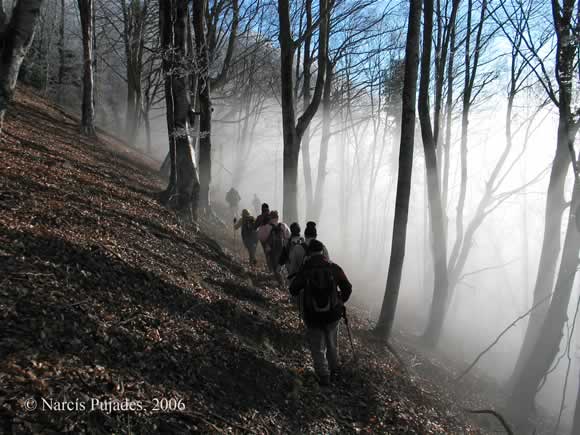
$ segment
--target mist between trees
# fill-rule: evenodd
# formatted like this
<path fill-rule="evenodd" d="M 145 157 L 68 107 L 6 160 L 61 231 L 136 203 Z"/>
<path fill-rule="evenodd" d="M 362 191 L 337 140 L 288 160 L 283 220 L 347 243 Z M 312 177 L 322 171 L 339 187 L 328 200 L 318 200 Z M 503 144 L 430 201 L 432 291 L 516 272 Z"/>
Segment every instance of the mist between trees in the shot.
<path fill-rule="evenodd" d="M 478 361 L 477 369 L 505 388 L 512 401 L 510 416 L 521 422 L 533 412 L 534 399 L 554 417 L 554 424 L 563 431 L 580 429 L 580 410 L 574 411 L 580 368 L 575 322 L 579 293 L 574 281 L 578 260 L 576 133 L 578 126 L 578 22 L 576 1 L 449 0 L 445 1 L 312 0 L 290 1 L 216 0 L 206 1 L 100 0 L 58 1 L 41 2 L 35 35 L 20 70 L 20 79 L 64 106 L 82 113 L 83 132 L 94 135 L 94 126 L 107 129 L 166 165 L 169 184 L 159 199 L 193 222 L 201 212 L 212 216 L 212 200 L 221 202 L 232 185 L 242 194 L 242 206 L 252 210 L 253 194 L 283 213 L 285 222 L 317 220 L 320 238 L 356 283 L 356 298 L 377 325 L 377 334 L 387 339 L 395 312 L 395 329 L 421 336 L 423 343 L 467 365 L 515 319 L 535 306 Z M 385 290 L 385 280 L 396 269 L 391 256 L 402 246 L 406 247 L 400 285 Z M 10 27 L 13 2 L 3 1 L 0 17 L 0 32 Z M 407 220 L 405 234 L 393 234 L 396 206 Z M 407 210 L 401 188 L 403 166 L 410 180 Z M 414 104 L 403 105 L 403 96 L 418 95 L 418 114 Z M 390 305 L 379 316 L 384 297 Z"/>

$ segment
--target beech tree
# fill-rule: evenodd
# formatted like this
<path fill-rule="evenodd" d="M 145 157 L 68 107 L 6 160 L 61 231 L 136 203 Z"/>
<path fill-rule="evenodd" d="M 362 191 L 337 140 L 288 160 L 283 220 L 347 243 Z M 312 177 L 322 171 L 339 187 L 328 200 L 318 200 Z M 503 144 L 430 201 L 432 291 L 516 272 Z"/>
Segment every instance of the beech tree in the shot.
<path fill-rule="evenodd" d="M 123 16 L 123 41 L 125 49 L 127 85 L 126 131 L 128 143 L 133 144 L 136 138 L 137 130 L 140 124 L 140 119 L 143 113 L 143 104 L 142 79 L 144 63 L 144 51 L 148 20 L 149 0 L 130 0 L 127 5 L 127 0 L 121 0 L 121 8 Z"/>
<path fill-rule="evenodd" d="M 94 90 L 95 86 L 94 75 L 94 40 L 95 36 L 94 21 L 94 0 L 78 0 L 78 3 L 82 33 L 83 57 L 82 101 L 81 112 L 81 132 L 88 136 L 95 136 L 95 105 Z"/>
<path fill-rule="evenodd" d="M 531 313 L 524 339 L 511 380 L 512 384 L 516 384 L 521 377 L 524 364 L 528 361 L 549 307 L 547 303 L 540 303 L 550 297 L 553 287 L 561 243 L 560 231 L 566 204 L 564 197 L 565 177 L 570 164 L 569 151 L 569 140 L 573 140 L 575 133 L 571 109 L 571 88 L 562 86 L 560 79 L 556 76 L 559 87 L 557 91 L 548 74 L 544 60 L 539 54 L 549 39 L 531 37 L 536 35 L 530 30 L 534 25 L 536 14 L 541 14 L 542 10 L 523 3 L 514 10 L 503 9 L 505 15 L 512 18 L 508 19 L 503 29 L 505 35 L 510 41 L 514 40 L 514 33 L 520 35 L 523 41 L 523 48 L 518 51 L 523 60 L 529 64 L 550 101 L 557 107 L 559 112 L 558 135 L 555 153 L 550 172 L 550 177 L 546 199 L 542 248 L 533 293 L 532 306 L 538 306 Z M 575 50 L 575 45 L 567 47 L 558 36 L 557 49 L 558 60 L 568 50 Z M 572 2 L 566 1 L 564 10 L 568 11 Z M 515 16 L 522 16 L 524 21 L 521 26 Z M 551 9 L 557 11 L 561 8 L 557 2 Z M 560 68 L 557 75 L 565 73 Z M 559 25 L 554 23 L 555 29 Z"/>
<path fill-rule="evenodd" d="M 558 108 L 558 129 L 556 151 L 551 171 L 546 204 L 544 236 L 534 296 L 534 304 L 539 303 L 536 299 L 548 297 L 553 293 L 549 307 L 541 311 L 540 319 L 531 317 L 514 376 L 514 383 L 511 398 L 515 415 L 523 420 L 533 409 L 534 400 L 541 380 L 546 374 L 559 349 L 574 279 L 578 266 L 578 254 L 580 247 L 580 237 L 576 223 L 576 214 L 580 208 L 580 185 L 574 141 L 580 124 L 578 112 L 574 106 L 573 84 L 578 72 L 577 58 L 578 54 L 578 41 L 575 36 L 578 30 L 576 16 L 577 5 L 575 0 L 552 0 L 551 5 L 554 31 L 556 36 L 556 68 L 555 75 L 557 84 L 554 88 L 545 73 L 545 69 L 535 70 L 549 97 Z M 562 216 L 566 206 L 570 207 L 567 228 L 558 273 L 554 284 L 554 280 L 560 249 L 560 230 Z M 566 204 L 564 197 L 564 189 L 567 172 L 572 162 L 574 171 L 574 186 L 570 204 Z M 524 42 L 530 46 L 532 42 L 525 38 Z"/>
<path fill-rule="evenodd" d="M 238 0 L 223 1 L 215 1 L 211 11 L 207 0 L 193 1 L 192 8 L 192 17 L 197 53 L 199 73 L 197 79 L 197 94 L 200 116 L 199 164 L 200 168 L 200 207 L 207 212 L 211 211 L 210 189 L 211 179 L 211 151 L 212 147 L 211 136 L 211 122 L 212 114 L 211 89 L 223 86 L 226 81 L 234 53 L 234 47 L 237 36 L 239 21 L 239 7 Z M 217 41 L 217 23 L 220 16 L 225 13 L 227 8 L 231 8 L 232 12 L 231 24 L 226 52 L 224 59 L 218 74 L 214 77 L 210 73 L 212 62 L 216 59 Z"/>
<path fill-rule="evenodd" d="M 36 26 L 43 0 L 18 0 L 13 8 L 10 21 L 7 21 L 7 15 L 5 11 L 3 1 L 0 0 L 0 136 L 2 133 L 3 121 L 7 110 L 14 96 L 19 71 L 23 61 L 33 41 Z"/>
<path fill-rule="evenodd" d="M 316 84 L 310 103 L 306 107 L 302 115 L 297 120 L 295 107 L 293 69 L 294 63 L 294 54 L 301 41 L 293 39 L 290 15 L 290 6 L 288 0 L 278 0 L 278 13 L 280 29 L 279 34 L 281 65 L 280 63 L 281 79 L 281 97 L 284 147 L 283 156 L 283 210 L 284 220 L 291 222 L 298 220 L 297 190 L 298 184 L 298 163 L 301 141 L 307 128 L 319 107 L 322 97 L 326 72 L 328 52 L 328 19 L 334 0 L 319 0 L 318 35 L 318 48 L 317 52 L 318 64 Z M 302 38 L 307 36 L 314 30 L 310 28 L 305 30 Z"/>
<path fill-rule="evenodd" d="M 170 177 L 167 189 L 161 193 L 160 198 L 162 203 L 176 210 L 180 219 L 186 223 L 191 223 L 197 220 L 197 203 L 199 192 L 199 180 L 190 136 L 191 132 L 190 115 L 191 110 L 189 89 L 191 69 L 191 54 L 188 50 L 188 0 L 168 0 L 159 4 L 159 23 L 163 56 L 163 68 L 165 75 L 165 101 L 170 154 Z"/>
<path fill-rule="evenodd" d="M 414 145 L 416 97 L 419 57 L 421 12 L 422 0 L 410 0 L 407 38 L 405 54 L 405 70 L 403 88 L 399 164 L 391 254 L 384 297 L 378 322 L 374 332 L 385 339 L 389 338 L 394 321 L 401 280 L 405 250 L 409 202 L 410 195 Z"/>
<path fill-rule="evenodd" d="M 434 287 L 429 320 L 425 334 L 425 338 L 430 345 L 436 345 L 441 334 L 448 295 L 447 254 L 443 211 L 436 152 L 436 143 L 431 124 L 429 98 L 429 82 L 430 78 L 433 23 L 433 0 L 424 0 L 424 12 L 423 49 L 421 57 L 421 74 L 419 92 L 419 113 L 425 161 L 430 215 L 432 250 L 434 261 Z"/>

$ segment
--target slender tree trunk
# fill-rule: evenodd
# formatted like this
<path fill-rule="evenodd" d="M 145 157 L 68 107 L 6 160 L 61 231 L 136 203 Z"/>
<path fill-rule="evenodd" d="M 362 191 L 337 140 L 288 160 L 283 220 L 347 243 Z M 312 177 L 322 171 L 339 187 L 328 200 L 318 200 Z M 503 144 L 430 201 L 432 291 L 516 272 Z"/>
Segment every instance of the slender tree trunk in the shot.
<path fill-rule="evenodd" d="M 189 122 L 190 104 L 188 87 L 189 83 L 188 75 L 180 72 L 178 66 L 183 64 L 187 54 L 188 0 L 169 0 L 159 3 L 159 21 L 163 54 L 163 66 L 165 74 L 165 96 L 170 147 L 171 170 L 168 188 L 160 194 L 160 199 L 163 204 L 176 210 L 179 217 L 187 222 L 197 221 L 197 205 L 199 190 L 199 180 L 192 145 L 190 139 L 190 126 Z"/>
<path fill-rule="evenodd" d="M 283 219 L 289 222 L 297 221 L 298 215 L 297 195 L 298 173 L 298 163 L 301 140 L 305 131 L 315 114 L 321 102 L 324 83 L 327 59 L 328 33 L 328 17 L 333 0 L 320 0 L 321 19 L 319 25 L 318 67 L 316 84 L 312 99 L 303 114 L 296 120 L 293 79 L 293 62 L 295 47 L 295 43 L 292 37 L 290 17 L 290 6 L 288 0 L 278 0 L 278 12 L 280 27 L 279 37 L 281 64 L 281 94 L 283 137 L 284 148 L 283 153 Z"/>
<path fill-rule="evenodd" d="M 246 168 L 247 158 L 246 151 L 249 146 L 248 142 L 249 138 L 249 129 L 252 101 L 252 95 L 249 91 L 244 99 L 245 100 L 242 113 L 242 107 L 240 107 L 240 117 L 244 118 L 240 126 L 239 136 L 238 145 L 237 143 L 238 154 L 234 170 L 234 174 L 232 178 L 232 185 L 237 186 L 241 183 Z"/>
<path fill-rule="evenodd" d="M 346 170 L 347 153 L 346 140 L 346 134 L 341 134 L 339 141 L 339 188 L 339 217 L 338 226 L 344 229 L 341 239 L 341 247 L 343 251 L 346 251 L 348 245 L 349 231 L 349 227 L 347 224 L 348 215 L 347 210 L 347 204 L 348 200 L 346 190 L 346 181 L 347 177 Z M 344 105 L 349 103 L 348 98 L 345 103 L 344 93 L 345 95 L 344 85 L 341 85 L 340 98 L 340 119 L 341 125 L 346 125 L 347 118 L 344 114 L 345 110 Z M 346 72 L 346 83 L 348 83 L 348 72 Z"/>
<path fill-rule="evenodd" d="M 205 13 L 207 6 L 207 0 L 194 1 L 192 10 L 198 61 L 199 63 L 198 92 L 200 115 L 200 140 L 199 144 L 200 188 L 200 197 L 199 204 L 202 210 L 209 214 L 211 205 L 210 195 L 211 173 L 211 119 L 212 115 L 210 86 L 209 63 L 209 55 L 205 29 Z"/>
<path fill-rule="evenodd" d="M 43 1 L 41 0 L 19 0 L 14 7 L 10 22 L 6 23 L 6 16 L 2 7 L 0 13 L 0 39 L 2 42 L 0 49 L 0 137 L 2 133 L 3 123 L 6 112 L 13 98 L 21 65 L 32 43 L 38 18 Z"/>
<path fill-rule="evenodd" d="M 146 19 L 148 4 L 148 0 L 141 2 L 134 0 L 129 0 L 129 9 L 126 5 L 126 0 L 122 0 L 122 5 L 124 28 L 123 34 L 125 47 L 127 84 L 126 138 L 129 143 L 134 144 L 140 123 L 142 110 L 142 98 L 141 81 L 143 65 L 142 58 L 145 34 Z"/>
<path fill-rule="evenodd" d="M 448 298 L 447 250 L 444 229 L 444 220 L 435 147 L 435 140 L 431 126 L 429 106 L 429 87 L 433 22 L 433 0 L 424 0 L 424 18 L 423 49 L 421 61 L 421 74 L 419 94 L 419 113 L 425 158 L 431 229 L 433 258 L 434 262 L 434 287 L 429 319 L 424 337 L 429 345 L 435 346 L 441 335 Z"/>
<path fill-rule="evenodd" d="M 311 217 L 314 221 L 318 221 L 322 212 L 323 202 L 323 195 L 326 177 L 326 167 L 328 156 L 328 147 L 330 139 L 331 109 L 331 96 L 333 76 L 333 67 L 330 63 L 327 66 L 327 75 L 325 83 L 322 104 L 322 132 L 320 146 L 320 153 L 317 172 L 317 179 L 313 207 L 313 211 Z"/>
<path fill-rule="evenodd" d="M 412 168 L 415 127 L 416 92 L 418 71 L 421 13 L 421 0 L 410 0 L 408 28 L 405 57 L 405 74 L 403 87 L 402 110 L 402 126 L 400 145 L 399 164 L 394 223 L 392 239 L 391 254 L 384 298 L 378 323 L 375 329 L 376 333 L 385 339 L 389 338 L 394 321 L 401 279 L 405 250 Z"/>
<path fill-rule="evenodd" d="M 580 381 L 578 384 L 578 392 L 576 398 L 575 410 L 573 420 L 573 424 L 571 434 L 576 434 L 580 433 Z"/>
<path fill-rule="evenodd" d="M 94 0 L 78 0 L 83 41 L 83 86 L 81 131 L 84 135 L 91 136 L 95 136 L 95 104 L 94 57 L 94 23 L 93 19 L 94 15 Z"/>
<path fill-rule="evenodd" d="M 571 25 L 575 8 L 575 1 L 567 1 L 561 6 L 555 0 L 551 3 L 557 40 L 557 63 L 556 76 L 558 83 L 558 102 L 559 118 L 556 154 L 553 162 L 548 190 L 545 215 L 544 238 L 534 293 L 534 306 L 551 294 L 560 248 L 560 235 L 562 215 L 565 208 L 564 195 L 564 185 L 571 158 L 569 152 L 573 147 L 578 126 L 572 118 L 572 87 L 577 51 L 577 44 L 570 43 L 573 33 Z M 567 310 L 573 281 L 578 265 L 579 236 L 575 221 L 575 214 L 580 208 L 580 188 L 576 175 L 563 251 L 558 276 L 549 308 L 544 304 L 540 305 L 541 309 L 532 311 L 519 357 L 512 377 L 513 381 L 512 399 L 519 405 L 514 414 L 519 418 L 525 418 L 531 412 L 539 383 L 549 368 L 560 345 L 563 325 L 567 318 Z"/>
<path fill-rule="evenodd" d="M 574 188 L 565 239 L 562 254 L 562 258 L 551 303 L 530 357 L 524 364 L 519 381 L 515 384 L 510 403 L 517 404 L 516 414 L 521 418 L 526 418 L 533 409 L 534 401 L 539 384 L 550 368 L 558 353 L 563 334 L 563 328 L 568 318 L 567 313 L 574 280 L 579 265 L 578 256 L 580 249 L 580 235 L 576 222 L 575 214 L 580 208 L 580 182 L 576 181 Z"/>
<path fill-rule="evenodd" d="M 65 57 L 65 0 L 60 0 L 60 11 L 59 34 L 58 50 L 59 56 L 58 83 L 58 87 L 57 98 L 61 104 L 64 100 L 64 82 L 66 58 Z"/>
<path fill-rule="evenodd" d="M 306 110 L 310 102 L 311 96 L 311 36 L 310 29 L 312 25 L 312 0 L 305 0 L 304 6 L 306 14 L 306 31 L 308 32 L 305 38 L 304 45 L 303 70 L 303 110 Z M 312 173 L 310 157 L 310 130 L 306 128 L 302 141 L 302 161 L 304 174 L 306 203 L 306 215 L 308 219 L 313 211 L 313 188 Z"/>
<path fill-rule="evenodd" d="M 557 150 L 552 165 L 550 179 L 546 201 L 544 234 L 537 275 L 534 289 L 532 306 L 545 299 L 551 292 L 554 281 L 555 273 L 561 245 L 560 233 L 562 217 L 565 208 L 564 189 L 565 175 L 570 163 L 568 156 L 567 141 L 563 127 L 560 124 L 559 129 Z M 531 312 L 522 347 L 512 376 L 514 381 L 521 376 L 523 364 L 529 359 L 531 352 L 548 309 L 548 304 L 543 304 Z"/>
<path fill-rule="evenodd" d="M 4 7 L 3 0 L 0 0 L 0 35 L 2 35 L 4 31 L 5 27 L 8 23 L 7 22 L 7 16 Z"/>
<path fill-rule="evenodd" d="M 445 141 L 442 147 L 443 160 L 442 165 L 442 202 L 445 218 L 444 227 L 446 238 L 447 240 L 448 230 L 448 221 L 449 221 L 447 213 L 449 184 L 450 162 L 451 139 L 453 108 L 453 87 L 454 79 L 453 74 L 454 70 L 455 50 L 455 41 L 456 29 L 455 24 L 451 27 L 450 40 L 450 53 L 447 72 L 447 87 L 446 110 L 446 132 Z"/>
<path fill-rule="evenodd" d="M 146 134 L 146 149 L 148 154 L 151 154 L 152 150 L 151 129 L 149 115 L 150 117 L 149 111 L 144 111 L 143 118 Z"/>
<path fill-rule="evenodd" d="M 445 69 L 448 58 L 447 54 L 449 50 L 450 40 L 450 36 L 455 27 L 455 19 L 459 5 L 460 0 L 453 0 L 451 14 L 448 22 L 444 25 L 439 17 L 438 33 L 438 45 L 435 60 L 435 92 L 434 111 L 433 134 L 435 146 L 438 153 L 437 157 L 439 162 L 441 161 L 441 153 L 439 145 L 440 144 L 442 111 L 443 99 L 443 87 L 445 79 Z M 438 2 L 438 16 L 441 17 L 440 2 Z"/>
<path fill-rule="evenodd" d="M 561 244 L 560 230 L 563 213 L 565 209 L 564 190 L 566 173 L 570 164 L 568 152 L 569 129 L 568 131 L 569 120 L 566 115 L 561 114 L 558 129 L 558 142 L 556 152 L 552 166 L 546 202 L 544 235 L 534 290 L 532 306 L 535 306 L 549 296 L 552 290 Z M 524 367 L 531 357 L 535 345 L 549 308 L 548 304 L 541 304 L 531 313 L 524 339 L 512 377 L 514 388 L 525 379 Z"/>

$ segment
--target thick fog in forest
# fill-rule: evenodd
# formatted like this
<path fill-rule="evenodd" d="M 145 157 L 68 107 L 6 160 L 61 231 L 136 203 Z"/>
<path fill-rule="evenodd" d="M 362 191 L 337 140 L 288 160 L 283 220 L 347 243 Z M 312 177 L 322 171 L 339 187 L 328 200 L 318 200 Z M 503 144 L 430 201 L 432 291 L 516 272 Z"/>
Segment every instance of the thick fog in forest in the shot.
<path fill-rule="evenodd" d="M 439 141 L 437 151 L 447 242 L 447 262 L 462 260 L 450 289 L 449 305 L 437 351 L 460 368 L 466 367 L 513 322 L 522 316 L 478 362 L 473 372 L 503 387 L 510 381 L 527 328 L 539 266 L 545 223 L 546 197 L 558 136 L 559 107 L 551 101 L 550 92 L 557 94 L 555 56 L 557 41 L 549 2 L 437 1 L 432 65 L 438 60 L 445 35 L 452 34 L 453 67 L 443 66 Z M 389 267 L 398 172 L 408 1 L 340 0 L 332 2 L 327 56 L 333 79 L 302 139 L 298 168 L 298 221 L 304 230 L 307 220 L 317 220 L 318 238 L 327 246 L 331 259 L 341 265 L 353 282 L 355 305 L 375 323 L 381 310 Z M 233 186 L 241 193 L 241 206 L 255 214 L 253 194 L 282 214 L 284 207 L 284 151 L 281 92 L 279 24 L 276 3 L 239 0 L 239 24 L 226 80 L 211 90 L 211 201 L 224 203 L 226 192 Z M 145 2 L 128 2 L 130 11 L 122 11 L 118 1 L 96 0 L 96 122 L 162 163 L 168 154 L 168 134 L 158 36 L 158 13 L 156 2 L 150 2 L 141 23 L 147 23 L 141 62 L 137 121 L 131 134 L 129 123 L 127 56 L 123 42 L 123 14 L 134 18 Z M 396 314 L 395 332 L 420 337 L 427 328 L 434 287 L 431 225 L 421 129 L 417 115 L 405 257 Z M 81 100 L 81 35 L 76 2 L 45 2 L 35 40 L 22 67 L 21 78 L 66 107 L 78 110 Z M 574 283 L 559 349 L 536 400 L 556 420 L 562 409 L 560 429 L 569 431 L 573 421 L 580 369 L 580 336 L 575 326 L 580 298 L 578 282 Z M 209 2 L 212 31 L 209 74 L 217 77 L 224 63 L 233 17 L 231 2 Z M 309 75 L 311 96 L 317 83 L 320 3 L 299 1 L 290 3 L 294 39 L 304 35 L 308 22 L 303 8 L 310 4 Z M 292 76 L 297 117 L 304 112 L 304 38 L 295 46 Z M 430 86 L 431 117 L 435 116 L 437 70 L 432 66 Z M 569 167 L 564 184 L 565 201 L 570 203 L 575 176 Z M 466 82 L 473 81 L 466 123 L 462 124 Z M 64 46 L 60 46 L 57 25 L 64 10 Z M 566 233 L 569 211 L 566 207 L 560 224 L 562 244 Z M 194 138 L 199 159 L 199 114 L 195 114 Z M 573 64 L 573 91 L 578 87 L 578 64 Z M 458 8 L 452 33 L 451 10 L 457 2 Z M 315 194 L 321 174 L 325 174 L 320 196 Z M 192 71 L 199 72 L 199 64 L 192 60 Z"/>

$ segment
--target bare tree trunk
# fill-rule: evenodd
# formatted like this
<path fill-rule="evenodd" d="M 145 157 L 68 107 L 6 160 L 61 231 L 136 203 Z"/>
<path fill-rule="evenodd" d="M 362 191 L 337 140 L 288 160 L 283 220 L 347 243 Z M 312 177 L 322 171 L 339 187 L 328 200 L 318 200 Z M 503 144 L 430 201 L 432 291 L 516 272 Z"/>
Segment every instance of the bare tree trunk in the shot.
<path fill-rule="evenodd" d="M 298 171 L 298 163 L 301 140 L 305 131 L 315 114 L 321 102 L 324 83 L 327 59 L 328 33 L 328 17 L 333 0 L 320 0 L 319 8 L 321 16 L 319 24 L 318 67 L 316 84 L 312 100 L 300 118 L 296 120 L 293 79 L 293 61 L 296 42 L 292 39 L 290 16 L 290 6 L 288 0 L 278 0 L 278 11 L 280 27 L 279 37 L 281 58 L 281 95 L 284 149 L 283 154 L 283 211 L 284 219 L 289 222 L 297 221 L 298 216 L 297 193 Z"/>
<path fill-rule="evenodd" d="M 161 43 L 163 51 L 163 66 L 165 74 L 165 97 L 170 148 L 171 170 L 168 188 L 160 196 L 160 200 L 163 204 L 175 209 L 180 217 L 189 223 L 197 220 L 197 203 L 199 191 L 199 181 L 190 136 L 189 112 L 190 113 L 189 75 L 180 70 L 179 66 L 183 65 L 187 56 L 187 42 L 188 0 L 172 0 L 159 3 Z"/>
<path fill-rule="evenodd" d="M 434 284 L 433 297 L 428 324 L 424 337 L 429 345 L 435 346 L 441 335 L 447 305 L 448 293 L 447 250 L 444 229 L 444 220 L 435 147 L 435 140 L 431 126 L 429 103 L 429 87 L 433 23 L 433 0 L 424 0 L 424 16 L 423 49 L 421 61 L 421 75 L 419 93 L 419 113 L 425 158 L 431 229 L 433 258 L 434 262 Z"/>
<path fill-rule="evenodd" d="M 249 147 L 248 141 L 250 128 L 249 129 L 252 101 L 252 94 L 250 90 L 244 97 L 243 108 L 240 104 L 240 118 L 244 118 L 243 119 L 239 126 L 239 137 L 237 147 L 237 155 L 236 162 L 232 179 L 232 186 L 238 186 L 241 182 L 246 169 L 247 157 L 247 150 Z"/>
<path fill-rule="evenodd" d="M 151 154 L 152 150 L 151 129 L 150 123 L 149 112 L 144 112 L 143 114 L 143 118 L 146 134 L 146 149 L 148 154 Z"/>
<path fill-rule="evenodd" d="M 453 75 L 455 54 L 455 41 L 456 29 L 455 22 L 451 29 L 450 38 L 450 52 L 447 73 L 447 88 L 446 111 L 446 134 L 444 143 L 442 147 L 443 161 L 439 163 L 442 165 L 442 204 L 445 216 L 444 229 L 447 240 L 448 230 L 448 217 L 447 213 L 448 199 L 449 184 L 450 162 L 451 136 L 453 109 L 453 85 L 454 79 Z"/>
<path fill-rule="evenodd" d="M 401 133 L 398 177 L 391 254 L 385 292 L 378 323 L 374 332 L 385 339 L 389 338 L 394 321 L 401 279 L 404 258 L 410 193 L 415 129 L 416 92 L 418 71 L 421 11 L 421 0 L 410 0 L 409 19 L 405 57 L 405 71 L 402 104 L 402 129 Z"/>
<path fill-rule="evenodd" d="M 445 69 L 448 58 L 448 53 L 452 34 L 454 34 L 455 20 L 460 0 L 453 0 L 451 14 L 448 22 L 444 25 L 441 18 L 442 13 L 439 9 L 440 5 L 438 1 L 438 11 L 439 23 L 437 32 L 438 34 L 438 44 L 435 59 L 435 93 L 434 110 L 433 133 L 435 147 L 438 151 L 438 161 L 441 161 L 441 154 L 439 146 L 441 133 L 441 126 L 443 98 L 443 87 L 445 79 Z M 453 60 L 449 59 L 450 63 Z"/>
<path fill-rule="evenodd" d="M 3 34 L 5 27 L 8 23 L 7 22 L 7 16 L 5 12 L 3 1 L 4 0 L 0 0 L 0 35 Z"/>
<path fill-rule="evenodd" d="M 7 110 L 13 98 L 21 65 L 29 49 L 33 39 L 36 25 L 40 12 L 43 0 L 19 0 L 16 4 L 13 10 L 10 22 L 6 23 L 6 15 L 3 8 L 0 8 L 0 39 L 1 43 L 0 50 L 0 136 L 2 133 L 3 121 Z"/>
<path fill-rule="evenodd" d="M 304 5 L 306 16 L 306 36 L 304 42 L 303 73 L 303 110 L 306 110 L 311 98 L 311 46 L 311 34 L 310 30 L 312 26 L 312 0 L 305 0 Z M 310 158 L 310 133 L 308 127 L 304 133 L 302 144 L 302 159 L 305 185 L 306 207 L 306 215 L 308 219 L 313 211 L 313 189 L 312 172 Z"/>
<path fill-rule="evenodd" d="M 328 147 L 330 139 L 331 109 L 331 96 L 333 76 L 333 65 L 327 64 L 327 75 L 325 83 L 322 104 L 322 131 L 320 147 L 320 154 L 318 164 L 317 179 L 312 212 L 311 218 L 316 221 L 320 220 L 323 204 L 323 195 L 326 177 L 326 167 L 328 156 Z"/>
<path fill-rule="evenodd" d="M 556 268 L 561 246 L 561 239 L 560 234 L 562 217 L 565 209 L 564 190 L 566 173 L 571 163 L 568 154 L 570 141 L 574 140 L 570 136 L 572 132 L 570 107 L 566 108 L 562 105 L 571 102 L 571 89 L 565 81 L 560 83 L 560 91 L 558 137 L 555 156 L 552 165 L 546 200 L 545 219 L 543 240 L 538 269 L 534 290 L 532 306 L 534 306 L 547 297 L 551 292 L 553 286 Z M 517 384 L 524 374 L 522 371 L 524 366 L 531 356 L 533 347 L 538 337 L 548 309 L 547 304 L 543 304 L 531 313 L 524 339 L 511 380 L 512 384 Z M 558 41 L 559 57 L 563 56 L 566 51 L 576 47 L 562 47 L 562 42 Z M 559 63 L 562 69 L 566 66 L 566 59 L 560 59 Z M 572 66 L 568 65 L 569 69 L 568 74 L 572 73 Z M 568 53 L 568 57 L 574 57 Z"/>
<path fill-rule="evenodd" d="M 193 6 L 192 11 L 199 72 L 198 79 L 198 90 L 197 94 L 199 99 L 200 119 L 199 166 L 200 164 L 200 208 L 206 212 L 210 212 L 211 156 L 211 114 L 212 110 L 211 105 L 209 65 L 209 55 L 205 29 L 205 14 L 207 6 L 207 0 L 193 2 Z"/>
<path fill-rule="evenodd" d="M 93 20 L 94 14 L 94 0 L 78 0 L 78 5 L 80 13 L 80 18 L 82 30 L 83 46 L 83 89 L 82 106 L 81 131 L 84 135 L 91 136 L 95 136 L 95 110 L 94 103 L 95 99 L 94 94 L 95 90 L 94 73 L 94 24 Z"/>
<path fill-rule="evenodd" d="M 578 393 L 576 399 L 575 410 L 573 420 L 573 424 L 571 434 L 576 434 L 580 433 L 580 383 L 579 381 L 578 388 Z"/>
<path fill-rule="evenodd" d="M 129 6 L 127 9 L 126 0 L 121 1 L 124 27 L 123 31 L 126 59 L 127 91 L 126 136 L 127 140 L 130 144 L 134 144 L 140 124 L 143 105 L 142 90 L 143 56 L 149 0 L 141 1 L 133 0 L 129 0 Z"/>
<path fill-rule="evenodd" d="M 580 249 L 580 234 L 576 222 L 575 213 L 580 210 L 580 182 L 576 179 L 570 210 L 567 229 L 562 254 L 562 258 L 551 303 L 530 357 L 524 364 L 519 380 L 514 386 L 510 403 L 517 404 L 516 414 L 520 418 L 526 418 L 533 409 L 534 401 L 541 380 L 546 375 L 558 353 L 563 334 L 563 328 L 568 318 L 567 313 L 574 280 L 579 265 L 578 256 Z"/>
<path fill-rule="evenodd" d="M 574 154 L 568 154 L 572 149 L 579 124 L 573 120 L 572 108 L 572 85 L 574 73 L 574 64 L 577 53 L 577 43 L 570 43 L 573 34 L 572 23 L 575 7 L 575 1 L 565 1 L 563 6 L 553 0 L 552 9 L 557 40 L 556 61 L 556 77 L 559 85 L 558 96 L 558 104 L 559 116 L 557 145 L 548 188 L 545 216 L 544 238 L 534 293 L 534 304 L 550 295 L 552 288 L 560 247 L 560 232 L 562 215 L 565 208 L 564 193 L 565 178 L 571 161 L 570 157 L 575 158 Z M 549 308 L 532 312 L 522 347 L 513 376 L 512 403 L 519 405 L 513 412 L 519 418 L 525 418 L 531 412 L 539 383 L 549 368 L 560 345 L 563 325 L 567 318 L 567 310 L 573 281 L 578 265 L 578 253 L 580 242 L 575 218 L 580 206 L 580 187 L 576 173 L 575 182 L 570 209 L 569 218 L 560 267 L 554 291 Z"/>
<path fill-rule="evenodd" d="M 66 61 L 65 54 L 65 0 L 61 0 L 60 5 L 60 15 L 59 32 L 59 36 L 58 49 L 59 55 L 58 84 L 58 90 L 57 95 L 58 100 L 62 103 L 64 99 L 64 85 L 65 65 Z"/>

